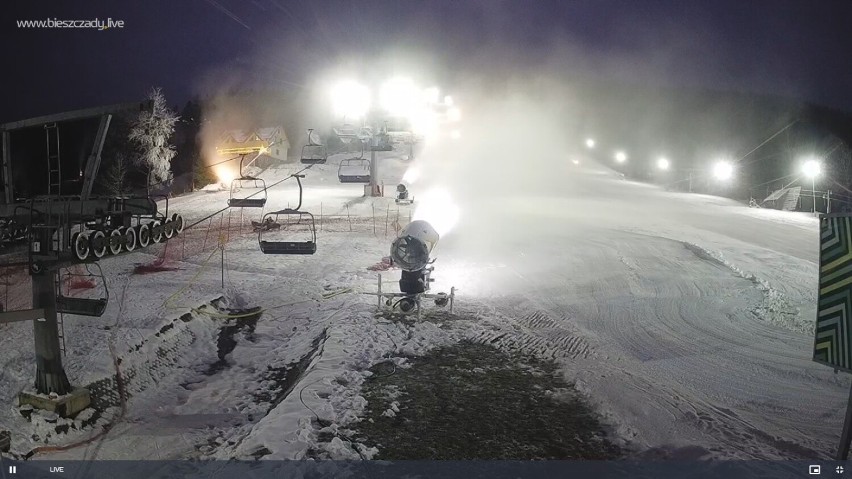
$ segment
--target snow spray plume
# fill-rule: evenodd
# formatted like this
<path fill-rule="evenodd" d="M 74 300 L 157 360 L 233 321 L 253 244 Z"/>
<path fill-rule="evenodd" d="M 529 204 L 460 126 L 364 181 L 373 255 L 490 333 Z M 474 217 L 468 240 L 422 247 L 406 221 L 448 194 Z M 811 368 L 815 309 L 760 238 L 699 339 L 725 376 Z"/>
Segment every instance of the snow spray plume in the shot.
<path fill-rule="evenodd" d="M 238 130 L 248 133 L 264 127 L 283 127 L 290 149 L 300 144 L 302 133 L 295 125 L 298 121 L 301 109 L 292 95 L 285 91 L 276 90 L 263 85 L 259 86 L 251 84 L 238 74 L 215 72 L 209 75 L 200 89 L 203 122 L 200 137 L 205 163 L 211 166 L 222 181 L 239 176 L 239 160 L 227 161 L 235 155 L 220 156 L 216 152 L 216 148 L 222 140 L 225 133 L 229 131 Z"/>

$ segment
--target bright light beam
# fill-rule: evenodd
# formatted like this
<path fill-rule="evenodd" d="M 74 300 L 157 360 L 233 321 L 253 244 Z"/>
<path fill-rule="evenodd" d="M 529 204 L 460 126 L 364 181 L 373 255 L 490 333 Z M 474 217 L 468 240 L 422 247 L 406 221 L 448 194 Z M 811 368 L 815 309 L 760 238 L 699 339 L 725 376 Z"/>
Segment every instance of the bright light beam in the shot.
<path fill-rule="evenodd" d="M 433 105 L 438 104 L 439 100 L 439 95 L 440 91 L 439 91 L 438 87 L 430 87 L 425 89 L 423 93 L 425 99 L 428 104 Z"/>
<path fill-rule="evenodd" d="M 419 102 L 421 90 L 419 90 L 411 79 L 403 77 L 396 77 L 387 81 L 381 86 L 380 93 L 380 104 L 383 109 L 393 116 L 409 117 L 417 107 Z"/>
<path fill-rule="evenodd" d="M 331 93 L 332 107 L 336 116 L 345 117 L 352 119 L 358 119 L 364 117 L 370 106 L 370 93 L 367 87 L 352 80 L 346 80 L 339 83 L 334 86 Z"/>
<path fill-rule="evenodd" d="M 818 160 L 814 159 L 810 159 L 805 161 L 802 165 L 802 170 L 803 174 L 809 178 L 814 178 L 820 175 L 822 166 Z"/>
<path fill-rule="evenodd" d="M 732 164 L 728 161 L 723 160 L 717 162 L 714 166 L 713 170 L 713 174 L 716 179 L 722 181 L 726 181 L 730 180 L 733 176 L 734 168 Z"/>
<path fill-rule="evenodd" d="M 668 170 L 670 166 L 670 163 L 668 159 L 664 157 L 660 157 L 657 161 L 657 167 L 661 170 Z"/>

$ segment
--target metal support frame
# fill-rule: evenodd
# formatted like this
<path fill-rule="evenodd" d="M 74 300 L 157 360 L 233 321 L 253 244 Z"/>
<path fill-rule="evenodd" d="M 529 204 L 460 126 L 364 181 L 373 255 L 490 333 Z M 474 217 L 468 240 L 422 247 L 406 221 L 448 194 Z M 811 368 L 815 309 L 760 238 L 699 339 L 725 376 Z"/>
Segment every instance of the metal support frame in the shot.
<path fill-rule="evenodd" d="M 2 130 L 2 166 L 4 187 L 5 199 L 5 203 L 12 203 L 14 199 L 12 188 L 12 174 L 10 156 L 10 135 L 8 130 Z"/>
<path fill-rule="evenodd" d="M 81 196 L 84 200 L 89 198 L 95 181 L 96 174 L 100 166 L 102 150 L 112 117 L 112 114 L 103 114 L 101 118 L 99 126 L 94 142 L 92 150 L 85 167 Z"/>
<path fill-rule="evenodd" d="M 365 292 L 361 294 L 377 296 L 377 309 L 380 310 L 383 308 L 382 299 L 405 298 L 410 298 L 415 301 L 417 308 L 416 313 L 419 319 L 421 310 L 421 299 L 448 299 L 449 312 L 453 313 L 454 308 L 455 286 L 451 287 L 449 294 L 443 293 L 426 293 L 410 294 L 399 292 L 383 292 L 382 287 L 382 276 L 379 272 L 378 279 L 377 292 Z"/>
<path fill-rule="evenodd" d="M 116 104 L 111 105 L 71 111 L 37 117 L 29 119 L 10 122 L 0 125 L 0 129 L 8 131 L 17 129 L 43 125 L 48 123 L 69 121 L 99 116 L 110 113 L 125 111 L 135 111 L 140 112 L 152 109 L 152 102 L 148 100 L 141 102 L 135 102 Z"/>
<path fill-rule="evenodd" d="M 75 207 L 62 209 L 63 213 L 70 221 L 79 221 L 102 215 L 113 208 L 118 207 L 117 202 L 112 198 L 91 198 L 83 201 L 77 197 L 70 196 L 68 197 L 40 198 L 32 202 L 5 204 L 0 204 L 0 217 L 13 219 L 19 221 L 28 222 L 31 209 L 39 210 L 44 205 L 45 210 L 50 201 L 59 202 L 73 202 Z M 154 215 L 157 210 L 156 202 L 149 197 L 133 197 L 129 198 L 123 198 L 118 201 L 122 210 L 128 211 L 136 215 Z M 166 217 L 168 214 L 168 204 L 166 200 Z M 38 211 L 42 214 L 47 211 Z"/>
<path fill-rule="evenodd" d="M 128 111 L 148 111 L 152 109 L 153 101 L 148 101 L 116 104 L 66 112 L 10 122 L 0 125 L 2 131 L 3 165 L 5 196 L 5 203 L 12 203 L 15 198 L 13 190 L 11 157 L 10 132 L 18 129 L 101 116 L 101 121 L 89 161 L 86 166 L 82 196 L 86 199 L 90 194 L 100 162 L 100 156 L 111 118 L 112 113 Z M 96 165 L 91 165 L 93 158 Z"/>
<path fill-rule="evenodd" d="M 35 388 L 38 393 L 45 394 L 55 393 L 59 395 L 64 395 L 71 392 L 72 388 L 62 365 L 62 350 L 60 342 L 59 327 L 56 308 L 56 289 L 55 284 L 58 271 L 53 270 L 32 276 L 33 290 L 33 307 L 44 310 L 44 319 L 33 321 L 36 359 L 36 373 Z"/>
<path fill-rule="evenodd" d="M 39 321 L 44 319 L 45 315 L 44 309 L 41 308 L 37 309 L 20 310 L 5 312 L 0 312 L 0 324 L 28 321 Z"/>
<path fill-rule="evenodd" d="M 93 222 L 113 228 L 110 218 L 123 213 L 140 218 L 145 215 L 155 218 L 161 217 L 156 204 L 150 197 L 121 199 L 105 198 L 82 200 L 78 197 L 47 197 L 21 204 L 0 205 L 0 216 L 7 213 L 9 217 L 25 219 L 30 228 L 29 239 L 29 262 L 33 293 L 32 300 L 33 310 L 4 313 L 0 314 L 0 323 L 15 321 L 33 320 L 35 350 L 36 354 L 36 379 L 34 385 L 37 393 L 66 395 L 73 390 L 62 366 L 62 338 L 58 312 L 65 306 L 79 304 L 67 301 L 58 302 L 58 282 L 59 268 L 81 262 L 66 250 L 66 242 L 72 227 Z M 77 311 L 73 314 L 102 315 L 105 304 L 92 309 L 90 313 Z M 33 223 L 33 217 L 38 217 L 38 224 Z"/>
<path fill-rule="evenodd" d="M 370 178 L 370 186 L 371 192 L 370 196 L 375 197 L 383 196 L 381 190 L 378 186 L 379 176 L 379 167 L 377 159 L 376 149 L 378 146 L 378 139 L 374 136 L 371 142 Z"/>
<path fill-rule="evenodd" d="M 59 268 L 76 261 L 64 251 L 72 227 L 95 223 L 100 227 L 116 227 L 112 223 L 119 215 L 161 217 L 153 198 L 103 198 L 89 199 L 100 163 L 100 157 L 113 113 L 121 111 L 139 111 L 152 110 L 152 101 L 111 105 L 67 112 L 7 123 L 0 125 L 2 136 L 2 162 L 4 201 L 0 202 L 0 217 L 28 225 L 29 258 L 33 309 L 0 313 L 0 323 L 33 320 L 36 361 L 36 377 L 34 385 L 37 393 L 66 395 L 73 391 L 62 364 L 62 344 L 57 302 Z M 32 198 L 16 205 L 12 177 L 10 132 L 14 130 L 94 117 L 101 117 L 96 137 L 85 170 L 81 194 L 75 197 L 54 195 Z M 168 217 L 168 202 L 166 199 L 166 215 L 162 218 Z M 53 183 L 52 177 L 48 179 L 49 185 Z M 51 153 L 48 149 L 49 161 Z"/>
<path fill-rule="evenodd" d="M 46 136 L 46 151 L 48 182 L 48 195 L 61 195 L 62 187 L 61 160 L 59 129 L 56 123 L 44 125 L 44 129 Z"/>

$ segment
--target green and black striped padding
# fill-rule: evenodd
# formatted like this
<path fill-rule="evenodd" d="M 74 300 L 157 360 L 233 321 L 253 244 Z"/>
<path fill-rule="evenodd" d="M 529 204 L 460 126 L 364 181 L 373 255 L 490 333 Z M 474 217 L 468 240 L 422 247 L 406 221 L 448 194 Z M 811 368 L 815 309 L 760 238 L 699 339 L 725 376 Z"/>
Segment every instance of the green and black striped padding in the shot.
<path fill-rule="evenodd" d="M 820 219 L 820 251 L 819 294 L 815 337 L 814 360 L 841 370 L 852 371 L 852 356 L 850 330 L 850 314 L 852 314 L 852 216 L 828 216 Z"/>

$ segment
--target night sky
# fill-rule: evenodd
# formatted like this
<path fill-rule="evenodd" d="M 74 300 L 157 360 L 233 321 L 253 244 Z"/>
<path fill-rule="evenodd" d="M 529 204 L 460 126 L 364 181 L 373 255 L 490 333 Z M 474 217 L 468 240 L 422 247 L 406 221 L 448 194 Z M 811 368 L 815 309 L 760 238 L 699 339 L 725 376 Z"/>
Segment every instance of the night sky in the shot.
<path fill-rule="evenodd" d="M 852 0 L 722 0 L 688 1 L 613 0 L 496 2 L 492 1 L 183 0 L 124 2 L 97 1 L 16 1 L 3 3 L 2 28 L 4 55 L 1 122 L 65 110 L 142 99 L 150 86 L 161 86 L 173 104 L 222 86 L 303 90 L 329 70 L 382 73 L 413 68 L 429 72 L 430 79 L 447 86 L 475 74 L 485 78 L 518 77 L 543 71 L 561 75 L 656 86 L 695 87 L 786 96 L 852 112 Z M 95 19 L 124 20 L 125 28 L 108 30 L 31 29 L 17 28 L 17 19 Z"/>

